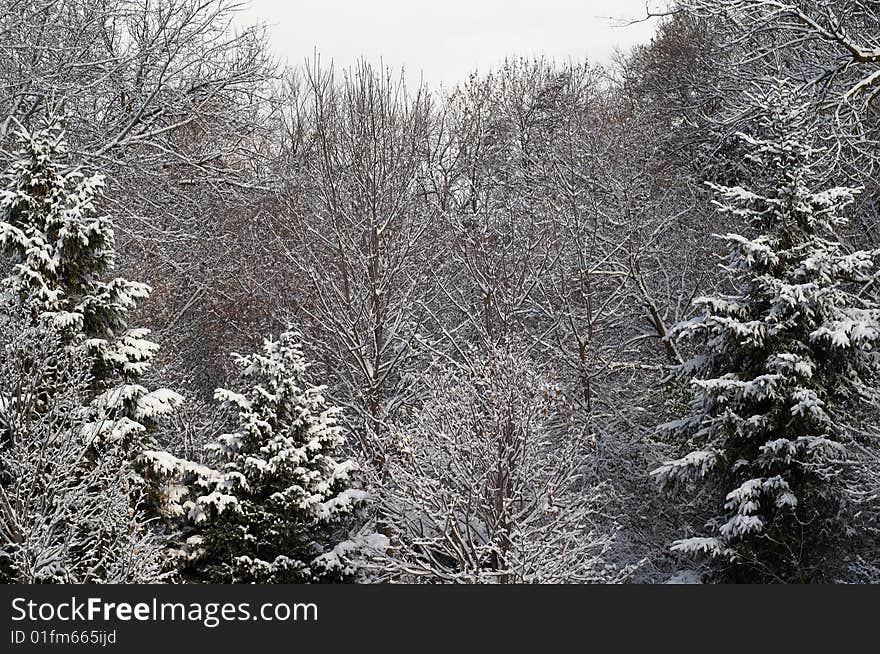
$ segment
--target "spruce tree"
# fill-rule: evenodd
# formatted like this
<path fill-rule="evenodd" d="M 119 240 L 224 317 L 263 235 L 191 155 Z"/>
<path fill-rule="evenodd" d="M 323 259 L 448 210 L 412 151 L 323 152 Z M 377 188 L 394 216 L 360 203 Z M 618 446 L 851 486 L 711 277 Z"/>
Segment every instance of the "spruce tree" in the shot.
<path fill-rule="evenodd" d="M 190 506 L 190 516 L 199 527 L 199 533 L 188 541 L 198 546 L 194 575 L 217 583 L 294 583 L 347 580 L 354 571 L 346 557 L 347 544 L 334 539 L 340 525 L 366 497 L 364 492 L 350 488 L 350 477 L 356 464 L 339 458 L 344 440 L 338 421 L 340 410 L 327 404 L 321 388 L 309 386 L 304 380 L 307 367 L 296 332 L 286 331 L 276 340 L 266 339 L 261 352 L 245 356 L 234 355 L 244 389 L 240 392 L 218 388 L 215 397 L 236 416 L 235 428 L 207 447 L 215 459 L 215 470 L 201 470 L 199 487 L 206 490 Z"/>
<path fill-rule="evenodd" d="M 172 410 L 183 398 L 164 388 L 152 392 L 135 382 L 149 367 L 159 347 L 148 339 L 149 330 L 128 328 L 129 313 L 151 292 L 147 285 L 118 278 L 105 281 L 114 269 L 114 233 L 110 218 L 99 210 L 105 181 L 101 174 L 85 175 L 79 168 L 70 166 L 62 119 L 50 117 L 43 128 L 30 132 L 19 125 L 20 150 L 10 167 L 3 173 L 0 194 L 0 249 L 12 259 L 12 273 L 3 280 L 4 302 L 28 306 L 35 321 L 48 319 L 65 337 L 68 345 L 85 349 L 92 363 L 94 405 L 104 411 L 93 427 L 105 437 L 125 441 L 135 448 L 147 445 L 145 422 Z"/>
<path fill-rule="evenodd" d="M 752 96 L 759 116 L 754 135 L 740 135 L 749 147 L 748 164 L 754 172 L 754 188 L 713 186 L 718 210 L 742 220 L 748 235 L 726 234 L 729 259 L 723 269 L 733 291 L 696 299 L 697 317 L 677 325 L 670 337 L 693 341 L 698 354 L 674 371 L 675 378 L 689 382 L 693 392 L 689 415 L 659 428 L 664 437 L 684 444 L 691 452 L 651 473 L 666 487 L 690 482 L 715 509 L 707 524 L 708 534 L 676 541 L 674 551 L 707 554 L 722 563 L 730 579 L 811 580 L 820 575 L 823 549 L 842 511 L 842 472 L 860 403 L 875 400 L 880 330 L 878 307 L 863 292 L 875 268 L 876 252 L 849 250 L 835 233 L 847 225 L 847 210 L 859 190 L 851 188 L 814 189 L 819 176 L 813 105 L 799 97 L 788 83 L 775 79 L 773 89 Z"/>

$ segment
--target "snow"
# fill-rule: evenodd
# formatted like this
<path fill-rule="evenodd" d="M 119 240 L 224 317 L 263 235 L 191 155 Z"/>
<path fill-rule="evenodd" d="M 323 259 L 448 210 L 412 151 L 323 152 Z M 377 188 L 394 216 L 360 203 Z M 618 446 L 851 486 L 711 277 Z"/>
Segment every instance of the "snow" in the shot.
<path fill-rule="evenodd" d="M 199 497 L 197 501 L 199 506 L 203 508 L 208 507 L 212 507 L 215 511 L 217 515 L 221 515 L 225 511 L 239 511 L 239 501 L 237 497 L 217 491 L 215 491 L 207 495 Z"/>
<path fill-rule="evenodd" d="M 171 413 L 183 404 L 183 397 L 179 394 L 169 389 L 157 389 L 138 398 L 135 414 L 138 419 L 146 418 L 150 419 Z"/>

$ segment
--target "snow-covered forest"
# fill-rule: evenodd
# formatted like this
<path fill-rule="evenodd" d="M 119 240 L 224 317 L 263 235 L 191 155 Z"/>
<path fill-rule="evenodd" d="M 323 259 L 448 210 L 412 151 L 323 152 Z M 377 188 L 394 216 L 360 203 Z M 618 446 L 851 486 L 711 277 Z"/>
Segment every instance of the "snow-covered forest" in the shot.
<path fill-rule="evenodd" d="M 238 28 L 236 0 L 0 0 L 0 580 L 7 583 L 880 583 L 880 163 L 880 3 L 876 0 L 678 0 L 661 14 L 653 41 L 603 63 L 516 59 L 449 89 L 407 86 L 403 72 L 361 63 L 345 70 L 319 58 L 291 67 L 277 63 L 264 28 Z"/>

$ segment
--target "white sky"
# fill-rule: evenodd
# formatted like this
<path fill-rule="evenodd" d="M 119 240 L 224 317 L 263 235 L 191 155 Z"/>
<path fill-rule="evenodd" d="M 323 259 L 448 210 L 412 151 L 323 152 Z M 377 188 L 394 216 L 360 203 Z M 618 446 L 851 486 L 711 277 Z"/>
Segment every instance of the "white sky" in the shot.
<path fill-rule="evenodd" d="M 646 0 L 252 0 L 240 19 L 245 23 L 267 23 L 276 55 L 294 64 L 300 64 L 317 50 L 323 61 L 333 60 L 337 67 L 349 67 L 361 56 L 374 63 L 381 61 L 394 69 L 405 68 L 410 83 L 417 82 L 422 73 L 427 84 L 453 86 L 475 70 L 485 71 L 496 66 L 508 56 L 544 55 L 562 60 L 607 62 L 615 48 L 627 49 L 637 43 L 647 42 L 653 33 L 654 21 L 622 26 L 619 19 L 644 18 Z"/>

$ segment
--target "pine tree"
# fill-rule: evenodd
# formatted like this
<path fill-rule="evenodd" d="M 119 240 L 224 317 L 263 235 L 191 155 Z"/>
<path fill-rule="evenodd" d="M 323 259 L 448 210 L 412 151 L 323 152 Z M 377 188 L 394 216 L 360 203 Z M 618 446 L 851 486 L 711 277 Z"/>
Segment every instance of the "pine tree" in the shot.
<path fill-rule="evenodd" d="M 303 379 L 307 367 L 296 332 L 283 332 L 277 340 L 265 340 L 261 354 L 233 355 L 247 389 L 240 393 L 225 389 L 216 390 L 216 398 L 238 416 L 236 428 L 207 447 L 218 463 L 215 472 L 201 472 L 200 487 L 208 489 L 190 506 L 190 516 L 199 526 L 199 533 L 189 542 L 199 544 L 196 575 L 220 583 L 292 583 L 347 580 L 354 571 L 345 556 L 346 543 L 332 543 L 337 527 L 366 497 L 364 492 L 349 487 L 351 473 L 356 469 L 353 461 L 337 461 L 344 438 L 338 422 L 339 409 L 328 406 L 320 388 L 308 386 Z"/>
<path fill-rule="evenodd" d="M 48 318 L 54 327 L 64 334 L 69 344 L 86 348 L 93 363 L 91 374 L 94 381 L 95 405 L 105 412 L 93 425 L 107 437 L 129 441 L 135 446 L 146 444 L 144 423 L 175 408 L 183 398 L 164 388 L 152 392 L 135 382 L 148 369 L 159 346 L 148 340 L 149 330 L 128 328 L 128 315 L 150 292 L 149 286 L 119 278 L 103 281 L 114 269 L 114 233 L 110 219 L 99 211 L 105 179 L 99 174 L 85 176 L 79 168 L 69 166 L 62 120 L 51 117 L 44 128 L 31 132 L 19 125 L 20 148 L 17 158 L 2 175 L 3 187 L 0 191 L 0 249 L 12 258 L 12 272 L 3 282 L 6 303 L 21 303 L 30 307 L 35 320 Z"/>
<path fill-rule="evenodd" d="M 849 251 L 835 233 L 847 224 L 846 211 L 858 190 L 847 187 L 814 191 L 820 149 L 814 148 L 814 108 L 783 81 L 774 80 L 774 89 L 752 96 L 760 116 L 755 136 L 740 135 L 752 151 L 747 160 L 755 169 L 756 188 L 714 186 L 717 209 L 741 219 L 752 236 L 726 234 L 730 257 L 724 270 L 734 291 L 695 300 L 700 315 L 675 327 L 672 338 L 692 340 L 700 353 L 675 370 L 673 377 L 690 382 L 693 392 L 690 415 L 659 428 L 667 439 L 680 439 L 693 451 L 651 473 L 666 487 L 692 481 L 718 509 L 707 523 L 709 535 L 678 540 L 672 550 L 705 554 L 727 563 L 726 570 L 733 579 L 808 580 L 820 574 L 822 552 L 842 508 L 842 469 L 860 402 L 874 402 L 878 369 L 877 345 L 880 338 L 880 310 L 862 293 L 875 267 L 876 252 Z"/>

